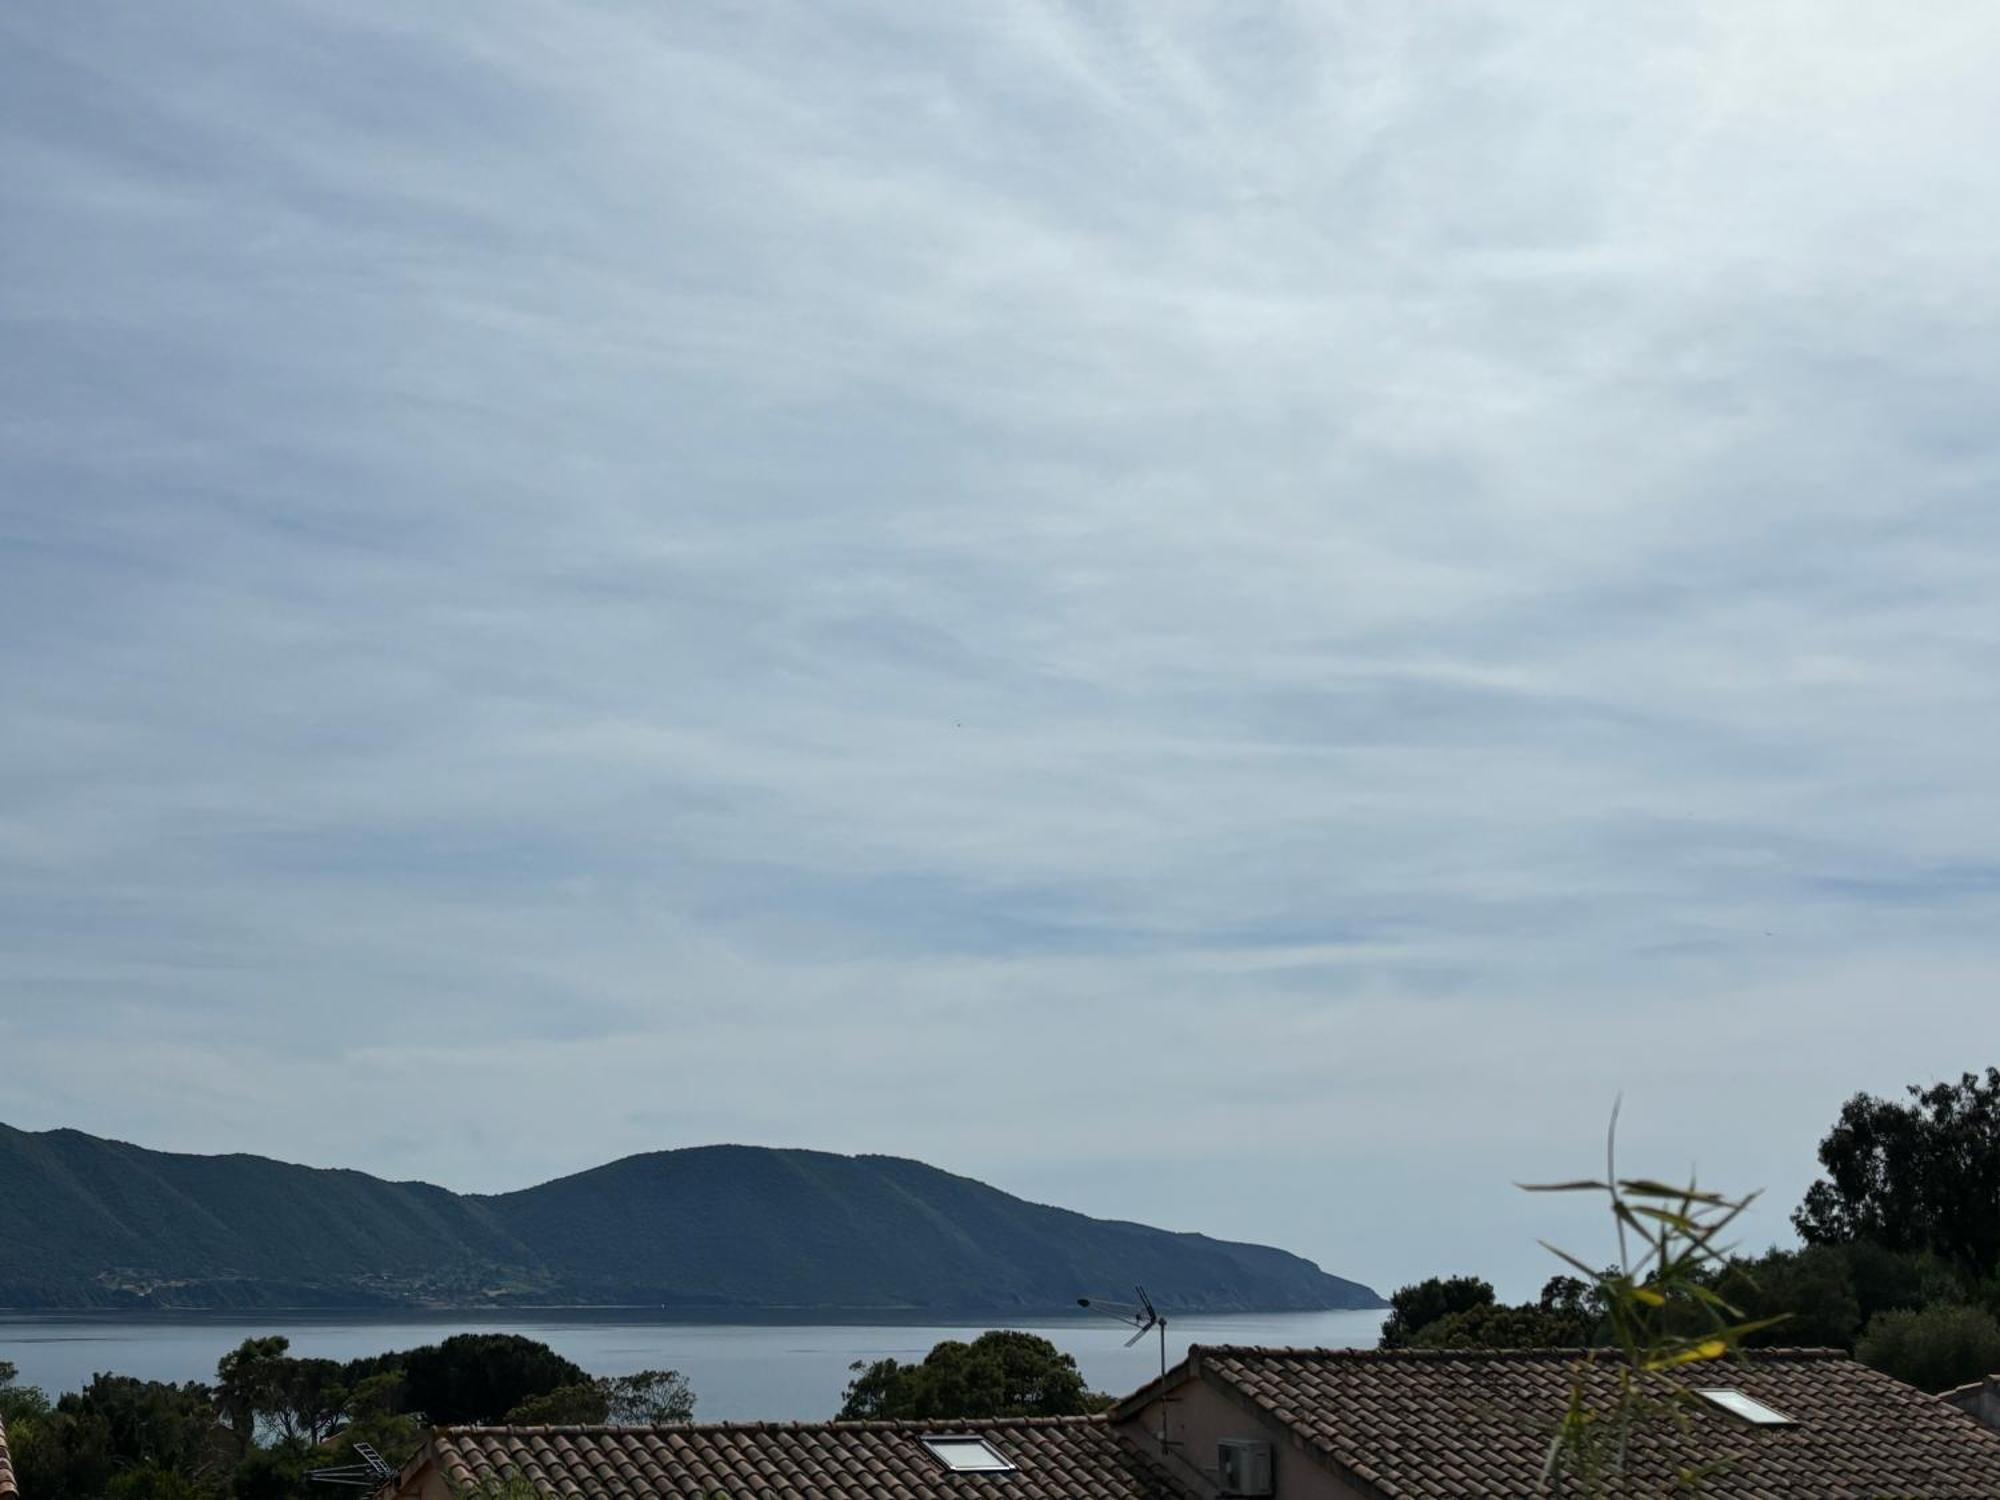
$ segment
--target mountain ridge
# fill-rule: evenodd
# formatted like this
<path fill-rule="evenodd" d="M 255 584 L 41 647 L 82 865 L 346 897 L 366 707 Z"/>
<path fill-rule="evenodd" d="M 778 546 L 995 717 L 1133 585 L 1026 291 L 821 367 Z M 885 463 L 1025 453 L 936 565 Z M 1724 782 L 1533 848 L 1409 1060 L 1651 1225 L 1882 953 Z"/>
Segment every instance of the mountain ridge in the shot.
<path fill-rule="evenodd" d="M 1089 1215 L 1024 1199 L 909 1157 L 727 1143 L 638 1153 L 509 1192 L 467 1195 L 421 1180 L 392 1181 L 350 1168 L 309 1167 L 242 1152 L 214 1155 L 164 1152 L 67 1128 L 35 1133 L 0 1124 L 0 1203 L 37 1205 L 33 1213 L 0 1214 L 0 1306 L 37 1309 L 302 1307 L 320 1309 L 644 1305 L 701 1313 L 1017 1313 L 1068 1310 L 1080 1295 L 1142 1281 L 1166 1308 L 1188 1311 L 1285 1311 L 1384 1306 L 1374 1291 L 1283 1250 Z"/>

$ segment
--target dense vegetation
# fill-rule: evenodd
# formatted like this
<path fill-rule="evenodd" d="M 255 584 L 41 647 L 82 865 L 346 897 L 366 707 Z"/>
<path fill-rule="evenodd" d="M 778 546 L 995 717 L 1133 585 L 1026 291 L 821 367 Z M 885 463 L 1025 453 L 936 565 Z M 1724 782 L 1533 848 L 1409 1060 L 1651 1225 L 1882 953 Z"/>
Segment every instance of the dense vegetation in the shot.
<path fill-rule="evenodd" d="M 2000 1370 L 2000 1067 L 1952 1083 L 1908 1090 L 1906 1102 L 1858 1095 L 1849 1101 L 1818 1149 L 1825 1176 L 1812 1185 L 1793 1218 L 1804 1245 L 1731 1258 L 1706 1273 L 1706 1286 L 1749 1320 L 1780 1320 L 1745 1337 L 1745 1345 L 1799 1345 L 1846 1349 L 1871 1365 L 1934 1392 Z M 1385 1347 L 1578 1347 L 1604 1341 L 1605 1309 L 1595 1289 L 1570 1275 L 1552 1278 L 1532 1303 L 1498 1303 L 1492 1285 L 1474 1276 L 1426 1279 L 1395 1291 L 1382 1337 Z"/>
<path fill-rule="evenodd" d="M 33 1135 L 0 1125 L 0 1201 L 36 1205 L 0 1239 L 0 1307 L 469 1305 L 520 1302 L 648 1303 L 695 1309 L 1018 1311 L 1069 1309 L 1078 1295 L 1139 1281 L 1173 1290 L 1168 1305 L 1187 1310 L 1275 1310 L 1381 1306 L 1374 1292 L 1279 1250 L 1103 1220 L 1023 1201 L 980 1183 L 904 1159 L 741 1147 L 710 1147 L 638 1156 L 512 1194 L 479 1196 L 242 1156 L 204 1157 L 155 1152 L 66 1130 Z"/>
<path fill-rule="evenodd" d="M 856 1364 L 838 1416 L 843 1419 L 877 1418 L 965 1420 L 1001 1417 L 1072 1415 L 1103 1409 L 1110 1398 L 1088 1390 L 1074 1359 L 1042 1337 L 1023 1332 L 994 1330 L 967 1342 L 952 1340 L 937 1343 L 920 1363 L 906 1365 L 892 1358 Z"/>
<path fill-rule="evenodd" d="M 281 1336 L 248 1340 L 220 1360 L 213 1383 L 170 1384 L 105 1373 L 54 1402 L 38 1389 L 16 1385 L 14 1367 L 0 1361 L 0 1411 L 23 1493 L 44 1500 L 300 1500 L 314 1492 L 306 1471 L 355 1462 L 357 1442 L 369 1444 L 393 1465 L 413 1454 L 428 1423 L 653 1422 L 691 1419 L 695 1397 L 679 1373 L 659 1370 L 597 1380 L 541 1343 L 509 1334 L 467 1334 L 419 1348 L 348 1362 L 295 1357 Z"/>

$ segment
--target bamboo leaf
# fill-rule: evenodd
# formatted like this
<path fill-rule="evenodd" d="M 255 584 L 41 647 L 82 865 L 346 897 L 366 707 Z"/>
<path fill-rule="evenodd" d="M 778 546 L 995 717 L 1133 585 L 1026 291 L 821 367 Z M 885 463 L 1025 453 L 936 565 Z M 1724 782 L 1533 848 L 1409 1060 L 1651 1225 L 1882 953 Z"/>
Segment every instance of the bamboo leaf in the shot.
<path fill-rule="evenodd" d="M 1707 1306 L 1736 1318 L 1743 1317 L 1741 1309 L 1698 1282 L 1689 1282 L 1686 1289 L 1692 1297 Z"/>
<path fill-rule="evenodd" d="M 1749 1334 L 1779 1325 L 1791 1320 L 1793 1314 L 1786 1312 L 1733 1325 L 1723 1333 L 1734 1342 L 1739 1342 Z"/>
<path fill-rule="evenodd" d="M 1620 1190 L 1631 1195 L 1701 1203 L 1719 1207 L 1727 1205 L 1728 1201 L 1722 1195 L 1668 1185 L 1652 1179 L 1623 1179 L 1616 1184 Z"/>
<path fill-rule="evenodd" d="M 1723 1358 L 1729 1351 L 1729 1342 L 1723 1338 L 1717 1337 L 1702 1340 L 1690 1346 L 1674 1350 L 1664 1350 L 1651 1355 L 1643 1362 L 1646 1369 L 1656 1371 L 1674 1368 L 1687 1364 Z"/>
<path fill-rule="evenodd" d="M 1696 1221 L 1684 1213 L 1645 1205 L 1633 1207 L 1632 1213 L 1656 1220 L 1665 1225 L 1691 1234 L 1699 1232 L 1701 1227 Z"/>
<path fill-rule="evenodd" d="M 1582 1272 L 1584 1276 L 1594 1282 L 1601 1280 L 1601 1272 L 1596 1268 L 1588 1265 L 1583 1261 L 1545 1240 L 1537 1241 L 1546 1249 L 1573 1267 Z"/>

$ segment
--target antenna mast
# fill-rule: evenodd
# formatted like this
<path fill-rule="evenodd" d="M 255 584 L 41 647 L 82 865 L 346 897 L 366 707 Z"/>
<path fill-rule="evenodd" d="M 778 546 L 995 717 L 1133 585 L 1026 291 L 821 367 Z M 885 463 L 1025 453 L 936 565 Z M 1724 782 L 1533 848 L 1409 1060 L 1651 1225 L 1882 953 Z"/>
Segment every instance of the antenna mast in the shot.
<path fill-rule="evenodd" d="M 1135 1286 L 1138 1303 L 1128 1304 L 1088 1298 L 1077 1299 L 1080 1307 L 1099 1313 L 1136 1330 L 1124 1347 L 1131 1348 L 1149 1333 L 1157 1330 L 1159 1346 L 1159 1402 L 1160 1414 L 1158 1440 L 1162 1456 L 1166 1456 L 1169 1447 L 1166 1385 L 1167 1363 L 1167 1318 L 1157 1311 L 1143 1286 Z"/>
<path fill-rule="evenodd" d="M 346 1487 L 375 1490 L 395 1479 L 396 1473 L 370 1444 L 357 1441 L 351 1447 L 361 1462 L 307 1471 L 305 1477 L 310 1481 Z"/>

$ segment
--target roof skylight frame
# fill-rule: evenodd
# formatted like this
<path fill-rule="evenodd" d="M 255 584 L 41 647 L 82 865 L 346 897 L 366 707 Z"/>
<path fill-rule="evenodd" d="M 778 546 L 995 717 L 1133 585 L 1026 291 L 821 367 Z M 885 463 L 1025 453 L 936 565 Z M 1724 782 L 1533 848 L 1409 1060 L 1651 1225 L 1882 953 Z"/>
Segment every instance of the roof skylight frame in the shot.
<path fill-rule="evenodd" d="M 1780 1411 L 1736 1388 L 1697 1388 L 1696 1394 L 1715 1406 L 1754 1426 L 1784 1426 L 1797 1425 L 1796 1419 Z"/>
<path fill-rule="evenodd" d="M 932 1455 L 952 1473 L 1016 1473 L 1017 1466 L 996 1448 L 991 1441 L 976 1432 L 941 1432 L 921 1435 L 920 1441 Z"/>

